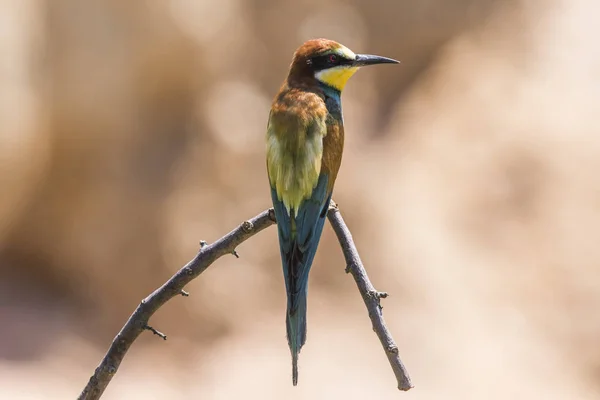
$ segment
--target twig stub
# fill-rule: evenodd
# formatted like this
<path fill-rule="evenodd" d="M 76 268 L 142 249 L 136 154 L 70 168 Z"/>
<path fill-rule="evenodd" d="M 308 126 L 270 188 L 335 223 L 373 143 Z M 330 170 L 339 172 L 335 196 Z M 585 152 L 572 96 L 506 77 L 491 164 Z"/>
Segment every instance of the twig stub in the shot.
<path fill-rule="evenodd" d="M 242 230 L 247 233 L 251 232 L 254 227 L 252 222 L 250 221 L 244 221 L 241 226 Z"/>
<path fill-rule="evenodd" d="M 156 335 L 160 337 L 164 340 L 167 340 L 167 336 L 161 332 L 152 327 L 148 325 L 144 325 L 143 329 L 151 331 L 154 335 Z"/>

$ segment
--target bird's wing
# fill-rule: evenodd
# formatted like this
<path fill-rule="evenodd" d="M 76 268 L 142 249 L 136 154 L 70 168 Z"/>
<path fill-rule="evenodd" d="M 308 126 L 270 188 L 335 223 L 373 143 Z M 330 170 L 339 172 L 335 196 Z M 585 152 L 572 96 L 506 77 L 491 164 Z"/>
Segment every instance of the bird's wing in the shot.
<path fill-rule="evenodd" d="M 327 191 L 328 179 L 327 174 L 321 174 L 317 185 L 314 189 L 311 197 L 303 202 L 294 216 L 290 216 L 287 212 L 284 203 L 277 198 L 276 190 L 272 187 L 271 192 L 278 229 L 281 257 L 284 264 L 284 274 L 286 286 L 289 294 L 290 312 L 294 312 L 297 306 L 297 297 L 306 291 L 306 287 L 308 280 L 308 274 L 314 258 L 322 232 L 331 196 Z"/>
<path fill-rule="evenodd" d="M 305 291 L 308 280 L 308 275 L 319 243 L 323 228 L 327 211 L 331 197 L 331 192 L 327 192 L 329 177 L 325 174 L 321 174 L 317 185 L 313 191 L 311 197 L 303 202 L 300 207 L 295 218 L 296 231 L 296 235 L 289 264 L 290 268 L 288 279 L 292 296 L 291 301 L 291 311 L 295 309 L 296 303 L 295 298 L 301 293 Z"/>

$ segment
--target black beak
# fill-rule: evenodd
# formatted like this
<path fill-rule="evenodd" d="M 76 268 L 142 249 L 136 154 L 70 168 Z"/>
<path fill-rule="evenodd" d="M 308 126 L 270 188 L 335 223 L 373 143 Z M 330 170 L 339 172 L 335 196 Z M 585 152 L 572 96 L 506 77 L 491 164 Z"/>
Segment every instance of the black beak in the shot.
<path fill-rule="evenodd" d="M 370 65 L 389 63 L 392 64 L 396 64 L 400 63 L 399 61 L 389 58 L 378 56 L 372 55 L 358 54 L 353 62 L 353 66 L 360 67 Z"/>

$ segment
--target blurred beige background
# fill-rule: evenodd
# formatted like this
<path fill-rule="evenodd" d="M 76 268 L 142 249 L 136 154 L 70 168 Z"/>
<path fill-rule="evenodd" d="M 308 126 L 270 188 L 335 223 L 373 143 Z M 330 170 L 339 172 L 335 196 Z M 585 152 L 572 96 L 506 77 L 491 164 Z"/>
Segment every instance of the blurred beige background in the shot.
<path fill-rule="evenodd" d="M 367 68 L 352 79 L 343 97 L 347 138 L 344 159 L 335 194 L 376 288 L 390 292 L 383 309 L 416 388 L 400 394 L 351 277 L 344 274 L 344 262 L 331 228 L 326 228 L 311 277 L 308 341 L 301 354 L 299 387 L 293 388 L 284 324 L 285 297 L 275 229 L 270 229 L 238 248 L 241 258 L 224 257 L 188 287 L 190 298 L 176 298 L 159 311 L 151 323 L 170 337 L 166 342 L 146 333 L 134 344 L 103 399 L 306 399 L 344 398 L 471 399 L 597 399 L 600 394 L 600 132 L 600 47 L 599 2 L 592 0 L 452 0 L 388 1 L 168 0 L 156 1 L 2 0 L 0 10 L 0 399 L 68 399 L 77 397 L 111 341 L 136 304 L 195 254 L 200 239 L 212 241 L 271 204 L 264 166 L 264 135 L 270 102 L 286 74 L 293 50 L 306 39 L 327 36 L 355 50 L 401 59 L 402 65 Z"/>

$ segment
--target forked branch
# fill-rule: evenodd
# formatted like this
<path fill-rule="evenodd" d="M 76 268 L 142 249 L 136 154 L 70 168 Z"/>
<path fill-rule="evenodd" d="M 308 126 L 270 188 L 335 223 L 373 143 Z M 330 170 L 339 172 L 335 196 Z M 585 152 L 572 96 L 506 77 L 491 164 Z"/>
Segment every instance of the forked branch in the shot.
<path fill-rule="evenodd" d="M 202 273 L 215 261 L 222 256 L 234 254 L 237 258 L 236 247 L 259 232 L 275 223 L 274 211 L 270 209 L 244 222 L 234 230 L 212 244 L 201 242 L 199 253 L 164 284 L 141 302 L 114 339 L 106 354 L 78 398 L 80 400 L 94 400 L 99 399 L 115 374 L 131 345 L 144 330 L 148 330 L 166 340 L 166 336 L 148 324 L 150 317 L 163 305 L 172 298 L 179 295 L 188 296 L 184 288 L 188 283 Z M 346 260 L 347 269 L 353 276 L 367 308 L 375 331 L 380 339 L 398 382 L 398 389 L 407 390 L 412 387 L 411 381 L 398 355 L 398 350 L 384 322 L 379 301 L 384 295 L 374 289 L 367 276 L 349 231 L 344 222 L 338 209 L 334 206 L 328 211 L 328 217 L 339 240 Z"/>

